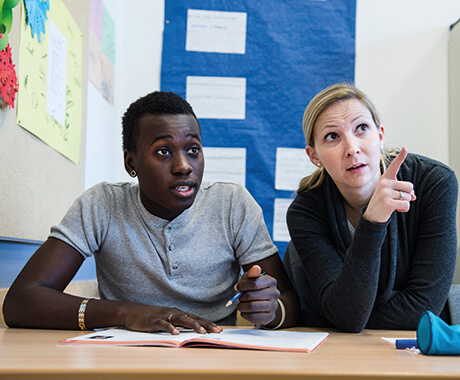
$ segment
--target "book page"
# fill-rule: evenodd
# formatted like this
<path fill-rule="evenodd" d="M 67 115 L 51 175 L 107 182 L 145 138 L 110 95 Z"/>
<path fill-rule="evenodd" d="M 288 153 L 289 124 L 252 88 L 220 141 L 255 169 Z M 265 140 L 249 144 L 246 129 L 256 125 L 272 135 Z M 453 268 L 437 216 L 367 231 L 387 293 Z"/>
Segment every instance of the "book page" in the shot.
<path fill-rule="evenodd" d="M 276 330 L 249 329 L 226 329 L 219 334 L 210 334 L 202 335 L 197 338 L 183 342 L 188 346 L 205 346 L 199 343 L 206 342 L 208 347 L 211 345 L 223 347 L 266 350 L 289 351 L 311 352 L 327 338 L 328 333 L 316 333 Z"/>
<path fill-rule="evenodd" d="M 178 335 L 172 335 L 163 332 L 153 333 L 146 333 L 136 332 L 119 328 L 96 332 L 60 341 L 59 343 L 102 344 L 107 345 L 132 345 L 180 347 L 180 346 L 195 347 L 219 347 L 284 351 L 311 352 L 325 340 L 329 334 L 325 332 L 314 333 L 278 330 L 246 329 L 225 329 L 220 333 L 199 334 L 189 330 L 183 331 Z"/>
<path fill-rule="evenodd" d="M 60 341 L 59 343 L 75 343 L 94 344 L 117 345 L 142 345 L 165 346 L 179 347 L 182 342 L 188 339 L 199 337 L 201 335 L 193 331 L 184 331 L 177 335 L 172 335 L 166 332 L 146 333 L 133 331 L 121 328 L 114 328 L 101 331 L 97 331 L 86 335 L 82 335 Z"/>

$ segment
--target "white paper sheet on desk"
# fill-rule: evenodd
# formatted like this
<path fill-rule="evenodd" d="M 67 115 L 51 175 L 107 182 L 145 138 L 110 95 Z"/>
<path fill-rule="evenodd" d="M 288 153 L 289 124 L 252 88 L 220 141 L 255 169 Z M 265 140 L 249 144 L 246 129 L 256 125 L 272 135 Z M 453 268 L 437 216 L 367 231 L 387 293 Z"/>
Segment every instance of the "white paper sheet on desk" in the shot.
<path fill-rule="evenodd" d="M 391 338 L 381 337 L 381 339 L 386 341 L 394 345 L 395 343 L 398 338 Z"/>
<path fill-rule="evenodd" d="M 177 335 L 162 332 L 156 333 L 148 333 L 136 332 L 120 328 L 115 328 L 59 341 L 59 343 L 92 344 L 106 345 L 147 346 L 182 347 L 234 348 L 247 349 L 280 351 L 311 352 L 315 349 L 327 338 L 329 334 L 324 332 L 298 332 L 294 331 L 251 329 L 225 329 L 220 333 L 199 334 L 193 331 L 185 331 Z"/>

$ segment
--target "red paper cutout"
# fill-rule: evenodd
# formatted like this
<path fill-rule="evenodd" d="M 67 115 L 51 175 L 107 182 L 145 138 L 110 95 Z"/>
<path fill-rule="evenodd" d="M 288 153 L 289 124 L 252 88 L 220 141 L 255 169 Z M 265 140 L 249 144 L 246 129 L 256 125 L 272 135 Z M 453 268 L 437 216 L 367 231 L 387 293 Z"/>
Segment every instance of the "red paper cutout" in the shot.
<path fill-rule="evenodd" d="M 12 61 L 11 50 L 9 44 L 5 49 L 0 51 L 0 95 L 3 101 L 3 107 L 6 107 L 5 103 L 10 107 L 14 108 L 14 103 L 17 91 L 18 91 L 18 82 L 16 73 L 15 66 Z"/>

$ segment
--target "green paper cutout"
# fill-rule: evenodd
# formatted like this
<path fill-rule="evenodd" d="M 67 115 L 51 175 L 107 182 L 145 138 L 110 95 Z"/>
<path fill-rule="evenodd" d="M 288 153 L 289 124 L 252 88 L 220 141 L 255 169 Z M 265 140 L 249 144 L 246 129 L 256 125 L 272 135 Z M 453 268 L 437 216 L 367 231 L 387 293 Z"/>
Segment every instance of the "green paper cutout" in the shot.
<path fill-rule="evenodd" d="M 20 0 L 0 0 L 1 17 L 0 22 L 0 34 L 4 34 L 0 40 L 0 50 L 5 49 L 9 42 L 8 33 L 10 32 L 12 25 L 12 9 L 18 4 Z"/>

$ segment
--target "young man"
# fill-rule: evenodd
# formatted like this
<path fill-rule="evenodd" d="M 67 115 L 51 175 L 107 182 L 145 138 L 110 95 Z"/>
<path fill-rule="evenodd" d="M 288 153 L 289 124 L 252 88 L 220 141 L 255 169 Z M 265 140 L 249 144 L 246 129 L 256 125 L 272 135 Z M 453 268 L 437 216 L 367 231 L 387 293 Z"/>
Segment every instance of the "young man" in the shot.
<path fill-rule="evenodd" d="M 37 251 L 12 285 L 4 302 L 5 322 L 12 327 L 80 329 L 120 326 L 139 331 L 165 331 L 178 335 L 177 326 L 191 328 L 198 332 L 221 332 L 219 325 L 235 325 L 236 307 L 248 321 L 271 328 L 294 326 L 297 316 L 297 299 L 264 223 L 261 209 L 243 187 L 230 183 L 201 184 L 204 164 L 199 123 L 190 105 L 178 95 L 168 92 L 154 92 L 132 103 L 123 117 L 123 138 L 125 167 L 130 176 L 138 178 L 138 183 L 99 184 L 88 190 L 75 202 L 59 225 L 52 228 L 49 238 Z M 78 270 L 85 258 L 95 256 L 101 300 L 88 300 L 68 295 L 62 292 Z M 242 292 L 238 305 L 224 306 L 234 294 L 235 289 Z M 241 267 L 246 272 L 240 279 Z"/>

